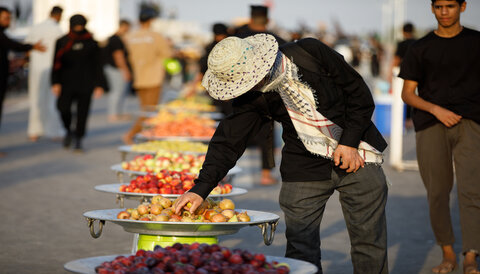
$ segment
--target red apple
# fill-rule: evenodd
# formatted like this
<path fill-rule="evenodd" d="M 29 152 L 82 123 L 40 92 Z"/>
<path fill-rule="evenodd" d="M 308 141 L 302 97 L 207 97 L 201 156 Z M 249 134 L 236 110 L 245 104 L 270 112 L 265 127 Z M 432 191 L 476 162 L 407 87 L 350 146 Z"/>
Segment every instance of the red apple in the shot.
<path fill-rule="evenodd" d="M 130 218 L 130 214 L 126 211 L 120 211 L 117 215 L 117 219 L 126 219 Z"/>

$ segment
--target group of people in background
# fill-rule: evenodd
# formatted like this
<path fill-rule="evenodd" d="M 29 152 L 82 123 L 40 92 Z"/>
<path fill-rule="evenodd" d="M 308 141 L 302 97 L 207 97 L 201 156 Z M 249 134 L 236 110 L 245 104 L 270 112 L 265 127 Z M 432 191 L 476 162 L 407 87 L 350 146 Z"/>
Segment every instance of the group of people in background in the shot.
<path fill-rule="evenodd" d="M 230 28 L 221 23 L 213 24 L 214 38 L 199 61 L 200 71 L 192 82 L 190 95 L 196 92 L 195 88 L 201 81 L 227 118 L 221 122 L 211 142 L 205 163 L 193 189 L 180 197 L 177 204 L 177 211 L 190 201 L 193 211 L 235 163 L 248 145 L 258 145 L 262 153 L 262 185 L 278 183 L 270 174 L 275 162 L 273 156 L 273 135 L 274 119 L 282 124 L 284 143 L 281 172 L 283 182 L 279 201 L 286 217 L 287 256 L 312 262 L 321 270 L 319 227 L 327 200 L 335 190 L 339 191 L 351 240 L 354 273 L 388 273 L 385 207 L 387 196 L 386 180 L 381 167 L 386 142 L 371 121 L 374 103 L 368 86 L 353 68 L 358 61 L 354 53 L 350 62 L 317 39 L 300 39 L 296 42 L 288 42 L 268 29 L 268 8 L 264 6 L 251 6 L 250 22 L 237 28 Z M 480 32 L 461 26 L 460 15 L 467 9 L 465 0 L 431 0 L 431 7 L 438 24 L 435 30 L 416 41 L 412 22 L 403 26 L 404 41 L 399 42 L 390 68 L 400 67 L 399 77 L 404 79 L 402 98 L 411 108 L 407 109 L 407 124 L 411 121 L 416 133 L 417 157 L 421 176 L 426 188 L 432 228 L 443 255 L 441 263 L 431 269 L 435 273 L 449 273 L 457 268 L 449 199 L 455 176 L 458 190 L 462 239 L 463 274 L 479 274 L 477 259 L 480 249 L 480 189 L 477 164 L 480 158 Z M 82 151 L 82 140 L 85 135 L 92 97 L 98 97 L 109 89 L 108 120 L 114 122 L 127 118 L 123 110 L 124 99 L 130 88 L 134 88 L 141 108 L 157 105 L 161 98 L 165 72 L 163 61 L 174 56 L 173 46 L 166 38 L 151 29 L 151 24 L 156 15 L 152 10 L 143 10 L 139 15 L 140 28 L 130 32 L 130 22 L 121 21 L 117 32 L 109 38 L 105 47 L 101 48 L 86 28 L 87 19 L 79 14 L 70 17 L 70 31 L 63 36 L 58 24 L 62 13 L 61 7 L 53 7 L 49 19 L 33 27 L 24 44 L 9 39 L 4 32 L 10 21 L 10 11 L 0 7 L 0 119 L 8 72 L 7 50 L 31 51 L 29 83 L 30 113 L 28 131 L 30 140 L 35 141 L 40 137 L 63 137 L 63 147 Z M 246 62 L 231 64 L 249 76 L 249 82 L 235 78 L 236 88 L 222 77 L 230 73 L 213 58 L 244 56 Z M 132 144 L 144 121 L 140 116 L 123 138 L 124 143 Z M 372 40 L 378 52 L 372 55 L 376 60 L 371 72 L 374 76 L 379 73 L 378 61 L 383 49 Z M 72 126 L 72 105 L 76 101 L 76 126 Z M 338 128 L 325 137 L 324 127 Z M 308 127 L 312 121 L 322 121 L 328 124 Z M 258 66 L 265 69 L 245 73 Z M 328 83 L 340 88 L 332 92 Z M 245 54 L 245 47 L 255 52 Z"/>
<path fill-rule="evenodd" d="M 73 15 L 69 20 L 69 31 L 65 36 L 59 26 L 63 11 L 61 7 L 56 6 L 51 9 L 49 18 L 43 22 L 32 27 L 23 44 L 8 38 L 4 33 L 10 22 L 10 11 L 5 8 L 0 8 L 2 49 L 1 93 L 0 112 L 7 85 L 8 69 L 8 61 L 7 54 L 9 50 L 29 52 L 29 72 L 28 85 L 30 108 L 27 134 L 30 141 L 35 142 L 41 137 L 56 139 L 63 139 L 62 144 L 67 149 L 71 147 L 79 153 L 83 150 L 82 141 L 86 133 L 92 97 L 97 99 L 109 90 L 108 107 L 108 120 L 114 122 L 129 119 L 128 115 L 124 113 L 125 98 L 133 86 L 141 107 L 158 104 L 161 94 L 165 72 L 163 63 L 166 58 L 172 57 L 172 45 L 160 34 L 150 29 L 152 20 L 157 16 L 153 10 L 143 9 L 139 17 L 140 26 L 138 30 L 129 33 L 131 23 L 121 19 L 117 32 L 109 37 L 105 45 L 101 46 L 86 28 L 87 18 L 80 14 Z M 143 118 L 139 117 L 123 140 L 126 144 L 132 144 L 135 134 L 140 131 Z"/>

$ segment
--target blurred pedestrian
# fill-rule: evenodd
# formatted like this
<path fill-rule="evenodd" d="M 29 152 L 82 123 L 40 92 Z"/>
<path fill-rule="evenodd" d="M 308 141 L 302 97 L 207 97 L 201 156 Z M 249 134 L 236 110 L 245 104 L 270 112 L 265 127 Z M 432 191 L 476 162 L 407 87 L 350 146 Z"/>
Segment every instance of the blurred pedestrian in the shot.
<path fill-rule="evenodd" d="M 201 81 L 204 75 L 208 68 L 207 64 L 208 56 L 216 44 L 229 36 L 228 28 L 225 24 L 221 23 L 216 23 L 212 25 L 213 41 L 206 46 L 204 50 L 204 54 L 200 58 L 198 62 L 199 66 L 199 71 L 192 82 L 190 84 L 189 90 L 186 95 L 186 97 L 192 96 L 197 92 L 197 88 Z M 232 111 L 231 102 L 229 101 L 214 100 L 214 105 L 219 108 L 220 112 L 225 116 L 231 114 Z"/>
<path fill-rule="evenodd" d="M 457 184 L 462 244 L 463 264 L 463 273 L 469 274 L 480 273 L 476 260 L 480 250 L 480 174 L 478 166 L 480 157 L 480 32 L 462 26 L 460 20 L 461 14 L 467 7 L 465 0 L 431 0 L 431 9 L 437 21 L 437 28 L 411 45 L 402 62 L 399 77 L 405 79 L 402 92 L 402 99 L 414 108 L 412 117 L 416 133 L 417 157 L 420 173 L 426 189 L 429 206 L 431 224 L 437 243 L 441 247 L 443 254 L 442 262 L 431 270 L 435 273 L 451 273 L 457 266 L 456 254 L 453 248 L 454 236 L 450 214 L 450 194 L 455 176 Z M 416 91 L 418 86 L 418 96 Z"/>
<path fill-rule="evenodd" d="M 373 34 L 369 36 L 370 49 L 370 70 L 371 74 L 373 77 L 377 77 L 380 75 L 381 65 L 383 60 L 384 50 L 384 49 L 381 43 L 376 34 Z"/>
<path fill-rule="evenodd" d="M 403 40 L 398 42 L 396 46 L 395 54 L 394 55 L 391 66 L 392 68 L 400 66 L 403 59 L 407 51 L 410 47 L 416 40 L 414 33 L 415 31 L 414 25 L 410 22 L 408 22 L 404 24 L 402 28 L 402 32 Z"/>
<path fill-rule="evenodd" d="M 127 49 L 129 53 L 129 60 L 132 67 L 133 75 L 133 87 L 139 100 L 141 110 L 145 110 L 146 106 L 156 106 L 161 98 L 162 90 L 165 74 L 164 62 L 166 58 L 172 57 L 173 52 L 170 43 L 161 35 L 151 29 L 151 25 L 154 18 L 157 17 L 157 13 L 152 9 L 146 8 L 141 11 L 139 17 L 140 25 L 139 29 L 128 34 L 126 38 Z M 141 131 L 143 122 L 145 117 L 140 116 L 128 132 L 123 137 L 123 141 L 127 144 L 132 144 L 134 139 L 135 135 Z"/>
<path fill-rule="evenodd" d="M 403 40 L 397 43 L 395 53 L 393 59 L 391 63 L 391 67 L 390 71 L 388 75 L 389 79 L 389 83 L 392 83 L 393 72 L 394 68 L 400 67 L 402 61 L 408 49 L 416 40 L 414 34 L 415 29 L 413 24 L 410 22 L 408 22 L 403 25 L 402 30 Z M 405 112 L 406 110 L 405 119 L 405 128 L 409 129 L 413 127 L 413 123 L 411 117 L 412 109 L 410 105 L 406 105 Z"/>
<path fill-rule="evenodd" d="M 125 36 L 130 28 L 130 22 L 126 20 L 121 20 L 117 32 L 109 38 L 104 50 L 105 54 L 105 64 L 104 69 L 109 88 L 108 103 L 108 107 L 107 111 L 108 115 L 108 121 L 113 122 L 128 119 L 128 115 L 124 115 L 124 104 L 127 93 L 130 86 L 130 82 L 132 78 L 130 65 L 128 61 L 128 52 L 124 40 Z"/>
<path fill-rule="evenodd" d="M 28 128 L 27 132 L 30 141 L 35 142 L 42 136 L 49 138 L 56 139 L 62 137 L 64 133 L 63 128 L 60 121 L 59 114 L 55 106 L 56 97 L 51 93 L 50 75 L 53 63 L 53 59 L 56 41 L 63 33 L 59 25 L 62 15 L 63 9 L 58 6 L 54 6 L 51 10 L 49 18 L 42 22 L 32 27 L 27 36 L 26 41 L 32 43 L 36 41 L 41 41 L 46 47 L 46 52 L 31 52 L 29 55 L 28 90 L 30 107 L 29 111 Z"/>
<path fill-rule="evenodd" d="M 275 166 L 274 151 L 274 123 L 272 119 L 270 122 L 265 124 L 253 141 L 254 144 L 259 146 L 261 152 L 262 166 L 260 184 L 263 185 L 272 185 L 279 182 L 271 175 L 271 169 Z M 250 22 L 234 30 L 234 35 L 241 38 L 245 38 L 249 36 L 261 33 L 265 33 L 274 36 L 278 44 L 281 45 L 285 43 L 285 40 L 273 33 L 268 31 L 269 16 L 268 15 L 268 7 L 260 5 L 250 5 Z"/>
<path fill-rule="evenodd" d="M 234 30 L 234 35 L 241 38 L 245 38 L 249 36 L 261 33 L 265 33 L 274 36 L 277 41 L 280 45 L 284 44 L 286 41 L 280 37 L 276 34 L 268 30 L 268 25 L 270 21 L 268 13 L 270 9 L 266 6 L 260 5 L 250 5 L 250 18 L 248 23 L 241 26 L 235 29 Z"/>
<path fill-rule="evenodd" d="M 92 95 L 96 98 L 100 98 L 103 94 L 106 87 L 106 82 L 102 67 L 101 51 L 97 43 L 93 38 L 92 34 L 85 28 L 87 21 L 83 15 L 77 14 L 70 17 L 70 30 L 68 34 L 63 36 L 56 41 L 55 51 L 54 66 L 52 70 L 52 93 L 57 96 L 57 107 L 60 113 L 63 124 L 66 134 L 63 140 L 63 145 L 66 149 L 70 147 L 72 140 L 74 140 L 74 150 L 77 152 L 83 152 L 82 140 L 85 135 L 90 107 Z M 76 126 L 72 130 L 72 105 L 76 102 Z"/>
<path fill-rule="evenodd" d="M 233 100 L 234 113 L 220 122 L 210 142 L 204 163 L 193 188 L 178 198 L 174 208 L 178 214 L 187 203 L 191 203 L 189 211 L 193 213 L 219 182 L 235 164 L 246 148 L 249 140 L 271 119 L 282 123 L 284 145 L 282 149 L 281 173 L 283 181 L 279 198 L 280 206 L 285 216 L 287 245 L 285 256 L 310 262 L 316 265 L 321 274 L 320 226 L 327 201 L 336 189 L 340 194 L 340 199 L 351 242 L 351 254 L 354 273 L 388 273 L 385 207 L 387 198 L 386 178 L 381 167 L 383 156 L 381 152 L 386 148 L 387 144 L 371 120 L 374 108 L 374 102 L 370 91 L 360 75 L 336 52 L 316 39 L 308 38 L 279 46 L 274 37 L 267 34 L 259 34 L 243 39 L 229 37 L 221 41 L 212 51 L 208 59 L 208 69 L 201 83 L 212 97 L 224 100 Z"/>
<path fill-rule="evenodd" d="M 6 36 L 5 31 L 10 25 L 11 19 L 11 13 L 6 7 L 0 6 L 0 126 L 1 124 L 3 102 L 5 95 L 7 87 L 7 81 L 9 73 L 9 68 L 8 53 L 10 50 L 27 52 L 33 49 L 40 51 L 45 51 L 46 49 L 44 45 L 39 40 L 34 44 L 25 44 L 17 42 L 13 40 Z M 5 154 L 0 151 L 0 157 L 3 157 Z"/>

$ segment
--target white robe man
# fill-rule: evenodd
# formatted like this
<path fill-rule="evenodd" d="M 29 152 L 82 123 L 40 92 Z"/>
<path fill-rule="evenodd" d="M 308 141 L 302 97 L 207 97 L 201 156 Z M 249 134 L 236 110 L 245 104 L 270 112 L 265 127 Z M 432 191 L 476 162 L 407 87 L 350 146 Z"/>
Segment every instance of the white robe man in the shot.
<path fill-rule="evenodd" d="M 27 132 L 30 140 L 34 142 L 41 136 L 54 139 L 58 138 L 64 135 L 64 131 L 61 125 L 59 115 L 55 106 L 56 98 L 51 92 L 50 73 L 53 64 L 55 45 L 56 41 L 63 33 L 58 23 L 60 21 L 63 9 L 55 5 L 50 12 L 50 17 L 41 23 L 33 26 L 26 38 L 26 42 L 33 41 L 41 41 L 46 47 L 46 52 L 30 52 L 28 89 L 30 108 Z"/>

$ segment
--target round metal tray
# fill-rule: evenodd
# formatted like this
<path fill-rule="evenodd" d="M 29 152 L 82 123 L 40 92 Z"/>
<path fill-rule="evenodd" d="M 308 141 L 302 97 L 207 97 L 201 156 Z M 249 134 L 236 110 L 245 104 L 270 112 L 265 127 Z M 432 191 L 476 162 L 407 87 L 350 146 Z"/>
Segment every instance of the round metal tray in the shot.
<path fill-rule="evenodd" d="M 241 228 L 254 225 L 260 227 L 263 238 L 263 242 L 267 245 L 271 245 L 275 236 L 275 231 L 280 217 L 272 213 L 252 210 L 248 210 L 248 214 L 250 217 L 250 222 L 234 222 L 212 223 L 180 222 L 160 222 L 117 219 L 117 214 L 126 208 L 108 209 L 88 211 L 83 214 L 87 220 L 88 226 L 90 230 L 90 234 L 93 238 L 97 238 L 101 236 L 106 221 L 122 226 L 125 231 L 133 233 L 152 235 L 173 236 L 206 236 L 210 237 L 233 234 L 237 233 Z M 95 223 L 98 219 L 98 228 L 95 233 Z M 247 211 L 244 209 L 237 209 L 234 211 L 243 212 Z"/>
<path fill-rule="evenodd" d="M 94 268 L 106 261 L 112 261 L 118 256 L 129 256 L 132 254 L 119 254 L 117 255 L 112 255 L 93 257 L 79 259 L 68 262 L 64 264 L 64 268 L 68 271 L 75 273 L 88 274 L 92 274 L 96 273 Z M 317 272 L 317 267 L 312 264 L 311 263 L 295 259 L 273 256 L 266 256 L 266 260 L 269 262 L 277 261 L 279 263 L 287 263 L 290 268 L 290 273 L 295 274 L 312 274 Z"/>
<path fill-rule="evenodd" d="M 226 116 L 223 113 L 219 112 L 215 112 L 195 111 L 190 111 L 188 110 L 185 112 L 196 113 L 197 116 L 209 118 L 217 121 L 222 119 Z M 149 110 L 141 111 L 139 112 L 139 116 L 146 117 L 150 118 L 155 117 L 158 115 L 158 109 L 156 110 Z M 173 108 L 169 108 L 167 107 L 166 109 L 171 112 L 182 112 L 185 110 L 178 110 L 178 111 Z"/>
<path fill-rule="evenodd" d="M 142 193 L 122 192 L 118 190 L 122 184 L 104 184 L 95 186 L 95 189 L 99 191 L 110 193 L 114 194 L 121 195 L 126 198 L 130 199 L 143 200 L 150 198 L 157 195 L 161 195 L 168 198 L 176 198 L 180 196 L 180 194 L 162 194 Z M 226 194 L 211 194 L 207 197 L 214 198 L 224 198 L 228 197 L 241 195 L 247 193 L 247 190 L 242 188 L 233 187 L 231 192 Z"/>
<path fill-rule="evenodd" d="M 149 172 L 137 171 L 127 170 L 122 168 L 121 165 L 122 164 L 116 164 L 111 166 L 111 170 L 115 171 L 117 174 L 120 173 L 132 175 L 145 175 Z M 232 169 L 231 168 L 227 174 L 227 176 L 229 176 L 236 175 L 242 172 L 242 170 L 240 167 L 236 166 L 235 165 Z"/>
<path fill-rule="evenodd" d="M 135 137 L 136 140 L 178 140 L 191 141 L 195 141 L 207 143 L 210 142 L 210 141 L 212 137 L 192 136 L 157 136 L 149 137 L 145 136 L 142 134 L 136 134 Z"/>
<path fill-rule="evenodd" d="M 122 145 L 124 146 L 119 146 L 118 149 L 121 154 L 121 159 L 122 161 L 126 161 L 126 157 L 129 153 L 138 155 L 149 154 L 156 154 L 157 152 L 158 151 L 148 150 L 133 150 L 131 145 Z M 204 155 L 207 153 L 205 152 L 198 152 L 184 151 L 179 151 L 179 153 L 185 154 L 200 155 Z"/>
<path fill-rule="evenodd" d="M 123 146 L 119 146 L 118 149 L 120 152 L 138 154 L 156 154 L 157 152 L 158 151 L 150 150 L 133 150 L 132 147 L 134 146 L 130 145 L 121 145 Z M 201 152 L 183 151 L 178 151 L 178 153 L 185 154 L 200 155 L 204 155 L 207 153 L 205 152 Z"/>

